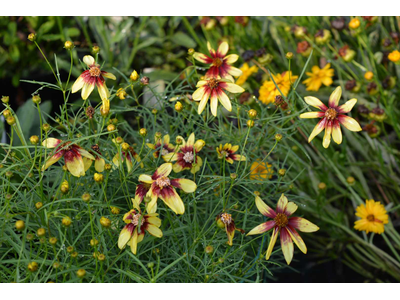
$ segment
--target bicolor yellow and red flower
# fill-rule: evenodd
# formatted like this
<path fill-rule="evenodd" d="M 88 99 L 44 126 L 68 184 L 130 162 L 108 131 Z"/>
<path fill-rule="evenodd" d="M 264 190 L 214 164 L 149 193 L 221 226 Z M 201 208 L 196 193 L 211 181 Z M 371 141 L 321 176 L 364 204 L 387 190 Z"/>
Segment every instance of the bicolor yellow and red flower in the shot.
<path fill-rule="evenodd" d="M 356 208 L 356 215 L 362 219 L 356 221 L 354 228 L 360 231 L 365 231 L 366 233 L 373 232 L 379 234 L 384 233 L 384 225 L 389 223 L 389 218 L 384 206 L 384 205 L 377 201 L 372 200 L 366 200 L 366 205 L 362 204 Z"/>
<path fill-rule="evenodd" d="M 288 265 L 289 265 L 292 260 L 294 252 L 293 241 L 301 251 L 305 254 L 307 253 L 307 249 L 305 243 L 296 230 L 300 230 L 302 232 L 315 232 L 320 228 L 304 218 L 298 217 L 291 217 L 298 207 L 294 202 L 288 202 L 288 200 L 283 193 L 277 203 L 276 211 L 275 211 L 262 201 L 260 197 L 256 195 L 255 202 L 258 209 L 264 216 L 272 219 L 253 228 L 247 235 L 261 234 L 272 229 L 272 235 L 266 254 L 266 261 L 270 258 L 274 246 L 277 240 L 278 235 L 280 234 L 281 246 L 284 257 Z"/>
<path fill-rule="evenodd" d="M 217 225 L 221 228 L 225 228 L 225 229 L 228 239 L 227 245 L 231 246 L 233 245 L 233 240 L 235 233 L 236 230 L 241 231 L 239 232 L 244 233 L 243 229 L 237 228 L 236 227 L 234 221 L 230 213 L 220 213 L 216 218 Z"/>
<path fill-rule="evenodd" d="M 228 163 L 232 164 L 235 161 L 246 161 L 246 157 L 242 155 L 234 153 L 239 149 L 239 145 L 232 146 L 232 144 L 228 143 L 226 143 L 223 147 L 221 143 L 216 149 L 218 156 L 219 159 L 225 159 Z"/>
<path fill-rule="evenodd" d="M 87 99 L 93 90 L 95 86 L 97 87 L 100 97 L 104 103 L 110 96 L 109 91 L 105 83 L 104 77 L 111 79 L 116 80 L 116 77 L 111 73 L 100 70 L 100 65 L 98 65 L 93 57 L 89 55 L 83 57 L 83 62 L 87 65 L 88 69 L 83 72 L 77 79 L 71 88 L 71 92 L 74 93 L 82 89 L 81 96 L 83 100 Z"/>
<path fill-rule="evenodd" d="M 121 157 L 119 153 L 115 155 L 112 161 L 114 165 L 114 168 L 119 168 L 121 163 L 125 161 L 127 168 L 128 173 L 132 170 L 133 164 L 133 159 L 140 163 L 140 167 L 144 169 L 144 165 L 141 161 L 140 156 L 134 151 L 133 147 L 129 146 L 128 150 L 121 149 Z"/>
<path fill-rule="evenodd" d="M 195 59 L 205 64 L 210 64 L 210 67 L 205 76 L 212 77 L 218 77 L 225 78 L 230 81 L 234 82 L 233 76 L 241 76 L 242 72 L 241 70 L 232 66 L 231 65 L 237 61 L 239 57 L 237 54 L 233 54 L 227 55 L 229 50 L 229 46 L 227 42 L 222 42 L 216 51 L 212 48 L 209 42 L 207 42 L 207 46 L 210 54 L 210 57 L 202 53 L 196 52 L 192 55 Z"/>
<path fill-rule="evenodd" d="M 193 132 L 188 139 L 186 143 L 184 138 L 180 136 L 176 137 L 182 142 L 179 146 L 179 150 L 175 152 L 165 155 L 164 158 L 166 161 L 177 162 L 173 166 L 173 170 L 177 173 L 186 170 L 190 170 L 190 172 L 194 174 L 199 171 L 203 163 L 202 158 L 197 154 L 201 151 L 205 144 L 205 141 L 200 139 L 200 140 L 195 141 L 195 135 Z"/>
<path fill-rule="evenodd" d="M 159 198 L 170 208 L 177 214 L 183 214 L 185 210 L 184 204 L 178 193 L 176 192 L 175 188 L 181 189 L 187 193 L 191 193 L 195 191 L 197 187 L 196 183 L 191 180 L 187 179 L 171 179 L 168 177 L 172 170 L 172 163 L 164 163 L 157 169 L 155 173 L 151 176 L 145 174 L 139 175 L 139 181 L 145 188 L 144 184 L 150 185 L 150 188 L 147 193 L 146 196 L 151 198 L 151 201 L 147 205 L 147 212 L 154 212 L 156 208 L 154 208 L 157 203 L 157 199 Z"/>
<path fill-rule="evenodd" d="M 61 140 L 54 138 L 48 138 L 42 142 L 42 146 L 51 149 L 55 148 L 54 153 L 45 163 L 42 168 L 43 171 L 64 157 L 65 164 L 68 170 L 72 175 L 77 177 L 84 176 L 86 171 L 90 166 L 92 162 L 95 158 L 90 153 L 79 146 L 71 143 L 72 142 L 64 142 Z M 83 158 L 88 158 L 84 162 Z"/>
<path fill-rule="evenodd" d="M 315 136 L 316 136 L 325 129 L 325 134 L 323 140 L 323 147 L 328 149 L 331 139 L 332 134 L 333 139 L 337 144 L 341 144 L 342 140 L 342 135 L 340 125 L 341 124 L 349 130 L 352 131 L 361 131 L 362 129 L 356 120 L 344 114 L 350 112 L 358 100 L 354 98 L 347 101 L 344 105 L 338 106 L 342 91 L 340 85 L 331 93 L 329 100 L 329 107 L 328 107 L 315 97 L 309 96 L 305 97 L 304 99 L 306 103 L 321 110 L 320 112 L 309 112 L 301 114 L 299 118 L 321 118 L 309 137 L 308 141 L 311 142 Z"/>
<path fill-rule="evenodd" d="M 168 134 L 163 137 L 162 138 L 160 133 L 160 135 L 156 134 L 155 137 L 155 144 L 148 143 L 145 145 L 151 149 L 156 150 L 153 154 L 155 158 L 157 158 L 161 155 L 161 156 L 166 162 L 165 155 L 166 155 L 175 151 L 175 146 L 171 143 L 170 142 L 170 137 Z"/>
<path fill-rule="evenodd" d="M 157 217 L 158 215 L 157 213 L 143 214 L 139 211 L 133 209 L 124 215 L 123 220 L 127 225 L 123 228 L 119 236 L 118 243 L 119 249 L 123 249 L 128 243 L 130 247 L 133 254 L 137 254 L 137 244 L 141 242 L 143 239 L 146 231 L 153 236 L 160 238 L 164 235 L 159 228 L 161 225 L 161 220 Z"/>
<path fill-rule="evenodd" d="M 238 85 L 227 81 L 218 77 L 205 77 L 205 79 L 198 82 L 196 86 L 198 89 L 193 93 L 192 97 L 194 101 L 200 101 L 198 108 L 198 114 L 201 114 L 205 108 L 208 102 L 209 97 L 210 101 L 211 113 L 215 116 L 217 116 L 218 101 L 223 105 L 226 110 L 231 111 L 232 107 L 231 102 L 225 91 L 232 93 L 240 93 L 244 92 L 244 89 Z"/>

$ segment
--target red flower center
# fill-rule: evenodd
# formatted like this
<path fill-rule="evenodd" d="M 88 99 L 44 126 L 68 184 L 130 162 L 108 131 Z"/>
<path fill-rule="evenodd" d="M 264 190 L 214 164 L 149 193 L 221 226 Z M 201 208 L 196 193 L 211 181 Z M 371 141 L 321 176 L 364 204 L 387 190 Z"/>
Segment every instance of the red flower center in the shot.
<path fill-rule="evenodd" d="M 327 109 L 325 113 L 325 117 L 329 120 L 332 120 L 336 119 L 337 113 L 337 112 L 334 108 L 331 108 Z"/>
<path fill-rule="evenodd" d="M 226 213 L 222 213 L 220 217 L 221 220 L 224 224 L 229 225 L 232 221 L 232 219 L 231 214 Z"/>
<path fill-rule="evenodd" d="M 367 216 L 367 220 L 371 222 L 374 222 L 375 220 L 375 218 L 373 214 L 371 214 Z"/>
<path fill-rule="evenodd" d="M 156 183 L 161 189 L 170 185 L 170 179 L 167 177 L 164 176 L 160 177 L 156 179 Z"/>
<path fill-rule="evenodd" d="M 287 214 L 282 213 L 278 213 L 274 219 L 275 222 L 277 226 L 281 227 L 279 228 L 285 227 L 288 223 L 288 219 L 286 215 Z"/>
<path fill-rule="evenodd" d="M 89 70 L 90 76 L 95 77 L 99 77 L 101 75 L 101 71 L 99 67 L 95 66 L 91 66 Z"/>
<path fill-rule="evenodd" d="M 218 81 L 217 79 L 213 78 L 212 78 L 208 80 L 208 86 L 212 89 L 213 89 L 217 87 L 219 82 Z"/>
<path fill-rule="evenodd" d="M 212 64 L 217 67 L 219 67 L 223 64 L 223 60 L 222 60 L 219 58 L 214 58 L 213 62 Z"/>

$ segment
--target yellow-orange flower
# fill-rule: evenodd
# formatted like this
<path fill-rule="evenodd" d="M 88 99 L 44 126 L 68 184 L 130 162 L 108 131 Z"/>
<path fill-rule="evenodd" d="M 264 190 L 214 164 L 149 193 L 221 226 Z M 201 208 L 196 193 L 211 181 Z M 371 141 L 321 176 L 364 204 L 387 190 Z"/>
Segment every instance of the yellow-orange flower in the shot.
<path fill-rule="evenodd" d="M 360 231 L 366 231 L 366 233 L 372 232 L 380 234 L 384 232 L 384 224 L 388 224 L 388 215 L 383 205 L 379 202 L 377 202 L 371 199 L 372 200 L 366 200 L 366 205 L 362 204 L 356 208 L 356 215 L 362 219 L 356 221 L 354 228 Z"/>
<path fill-rule="evenodd" d="M 400 61 L 400 52 L 397 50 L 395 50 L 388 55 L 388 59 L 393 62 L 395 62 L 395 63 Z"/>
<path fill-rule="evenodd" d="M 239 69 L 243 72 L 241 76 L 236 80 L 236 84 L 239 85 L 243 85 L 252 74 L 258 72 L 258 67 L 255 65 L 254 64 L 251 68 L 247 63 L 244 63 L 242 67 Z"/>
<path fill-rule="evenodd" d="M 263 102 L 264 104 L 268 104 L 274 102 L 276 96 L 281 94 L 271 79 L 266 81 L 265 80 L 259 91 L 259 100 Z M 287 96 L 290 90 L 291 84 L 293 84 L 298 77 L 291 74 L 291 71 L 288 71 L 281 74 L 277 74 L 276 76 L 272 74 L 272 76 L 276 84 L 285 97 Z"/>
<path fill-rule="evenodd" d="M 334 69 L 330 69 L 330 64 L 328 63 L 325 67 L 321 69 L 317 66 L 313 66 L 312 68 L 312 72 L 306 72 L 306 75 L 310 77 L 302 82 L 307 85 L 307 89 L 305 90 L 312 91 L 318 91 L 322 84 L 326 86 L 330 86 L 333 82 L 332 78 L 334 75 Z"/>
<path fill-rule="evenodd" d="M 250 179 L 253 180 L 259 180 L 261 181 L 265 179 L 271 179 L 273 175 L 274 172 L 270 163 L 264 162 L 258 160 L 254 162 L 253 162 L 250 169 Z"/>

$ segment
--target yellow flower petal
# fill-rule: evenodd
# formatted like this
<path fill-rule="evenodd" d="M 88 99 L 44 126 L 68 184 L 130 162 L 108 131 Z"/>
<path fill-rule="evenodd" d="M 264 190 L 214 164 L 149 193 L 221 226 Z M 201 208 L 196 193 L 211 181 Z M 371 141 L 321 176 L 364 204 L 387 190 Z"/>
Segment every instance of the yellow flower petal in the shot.
<path fill-rule="evenodd" d="M 247 235 L 251 235 L 260 234 L 266 232 L 271 229 L 275 226 L 275 221 L 271 220 L 257 226 L 250 231 Z"/>
<path fill-rule="evenodd" d="M 157 179 L 157 178 L 165 176 L 166 177 L 171 173 L 172 169 L 172 163 L 164 163 L 157 169 L 153 176 Z"/>
<path fill-rule="evenodd" d="M 227 42 L 222 42 L 219 46 L 217 51 L 217 55 L 219 55 L 221 57 L 225 56 L 229 50 L 229 46 Z"/>
<path fill-rule="evenodd" d="M 195 191 L 197 188 L 197 186 L 195 182 L 191 180 L 182 178 L 180 179 L 175 179 L 171 180 L 171 184 L 175 187 L 181 189 L 185 192 L 187 193 L 191 193 Z"/>
<path fill-rule="evenodd" d="M 87 55 L 83 57 L 83 61 L 87 66 L 91 66 L 91 65 L 95 64 L 95 60 L 92 56 L 88 55 Z"/>
<path fill-rule="evenodd" d="M 318 98 L 310 96 L 306 96 L 308 97 L 304 97 L 305 102 L 310 105 L 321 110 L 326 110 L 327 108 Z"/>
<path fill-rule="evenodd" d="M 270 257 L 274 246 L 276 242 L 278 235 L 279 231 L 279 227 L 275 227 L 272 234 L 268 248 L 266 254 L 266 260 L 269 260 Z"/>
<path fill-rule="evenodd" d="M 225 56 L 224 60 L 228 65 L 229 63 L 229 65 L 234 63 L 238 60 L 239 56 L 236 54 L 232 54 Z"/>
<path fill-rule="evenodd" d="M 161 238 L 163 235 L 162 231 L 157 227 L 153 225 L 149 224 L 146 229 L 150 234 L 156 237 Z"/>
<path fill-rule="evenodd" d="M 293 217 L 289 219 L 289 225 L 296 229 L 297 229 L 303 232 L 314 232 L 319 230 L 319 227 L 314 224 L 311 222 L 303 218 L 299 217 Z"/>
<path fill-rule="evenodd" d="M 192 94 L 192 99 L 196 101 L 198 101 L 202 100 L 203 96 L 204 95 L 206 91 L 206 88 L 207 87 L 203 86 L 199 88 Z"/>
<path fill-rule="evenodd" d="M 217 94 L 214 90 L 211 94 L 210 104 L 211 108 L 211 111 L 212 115 L 216 117 L 217 115 L 218 99 Z"/>
<path fill-rule="evenodd" d="M 314 128 L 309 137 L 308 142 L 311 142 L 314 138 L 316 136 L 324 130 L 326 122 L 326 119 L 321 119 Z"/>
<path fill-rule="evenodd" d="M 294 248 L 292 240 L 286 228 L 283 228 L 280 233 L 281 247 L 284 257 L 288 265 L 289 265 L 292 260 L 294 252 Z"/>
<path fill-rule="evenodd" d="M 232 111 L 231 101 L 230 100 L 228 96 L 221 90 L 219 94 L 218 92 L 218 98 L 220 102 L 225 108 L 226 110 L 231 111 Z"/>
<path fill-rule="evenodd" d="M 303 118 L 320 118 L 324 116 L 324 112 L 307 112 L 302 114 L 298 117 Z"/>
<path fill-rule="evenodd" d="M 276 214 L 275 211 L 262 201 L 262 199 L 258 196 L 256 196 L 255 201 L 257 207 L 261 214 L 262 214 L 267 217 L 271 218 L 275 218 Z"/>
<path fill-rule="evenodd" d="M 325 128 L 325 133 L 323 139 L 323 146 L 324 148 L 328 148 L 330 144 L 331 139 L 332 127 L 332 123 L 328 123 Z"/>
<path fill-rule="evenodd" d="M 132 235 L 132 231 L 130 230 L 134 227 L 130 225 L 128 225 L 124 227 L 120 233 L 118 241 L 118 245 L 119 249 L 123 249 L 125 247 Z"/>
<path fill-rule="evenodd" d="M 103 76 L 109 79 L 116 80 L 116 76 L 114 74 L 107 72 L 103 71 L 102 74 Z"/>
<path fill-rule="evenodd" d="M 337 119 L 343 125 L 349 130 L 352 131 L 362 131 L 362 129 L 359 124 L 356 120 L 348 116 L 344 115 L 339 115 Z"/>
<path fill-rule="evenodd" d="M 340 86 L 338 86 L 332 93 L 330 96 L 329 101 L 329 106 L 335 108 L 337 107 L 340 99 L 341 98 L 342 90 Z"/>
<path fill-rule="evenodd" d="M 85 83 L 85 82 L 82 76 L 79 76 L 75 82 L 74 83 L 71 89 L 71 93 L 74 93 L 78 91 L 82 88 Z"/>
<path fill-rule="evenodd" d="M 346 103 L 338 107 L 338 112 L 344 114 L 342 113 L 347 113 L 351 111 L 354 106 L 357 102 L 357 99 L 354 98 L 349 100 Z"/>
<path fill-rule="evenodd" d="M 341 144 L 342 140 L 342 135 L 340 126 L 338 121 L 335 121 L 334 125 L 333 123 L 332 133 L 332 137 L 334 141 L 338 144 Z"/>
<path fill-rule="evenodd" d="M 288 202 L 288 201 L 287 197 L 283 194 L 281 194 L 281 196 L 279 200 L 278 201 L 276 211 L 278 213 L 284 213 L 286 209 Z"/>
<path fill-rule="evenodd" d="M 58 139 L 54 138 L 49 138 L 45 139 L 42 143 L 42 147 L 43 146 L 47 148 L 54 148 L 59 145 L 62 141 Z"/>
<path fill-rule="evenodd" d="M 285 226 L 286 229 L 290 235 L 290 236 L 300 250 L 305 254 L 307 253 L 307 249 L 305 244 L 303 240 L 300 236 L 295 229 L 288 227 L 290 226 Z"/>
<path fill-rule="evenodd" d="M 166 188 L 163 188 L 161 191 L 160 196 L 159 196 L 161 200 L 163 200 L 166 205 L 170 208 L 177 214 L 182 214 L 186 211 L 185 210 L 184 204 L 177 192 L 176 192 L 174 188 L 170 187 Z"/>
<path fill-rule="evenodd" d="M 138 237 L 137 229 L 136 227 L 133 233 L 132 237 L 130 241 L 130 245 L 132 253 L 136 255 L 137 251 Z"/>

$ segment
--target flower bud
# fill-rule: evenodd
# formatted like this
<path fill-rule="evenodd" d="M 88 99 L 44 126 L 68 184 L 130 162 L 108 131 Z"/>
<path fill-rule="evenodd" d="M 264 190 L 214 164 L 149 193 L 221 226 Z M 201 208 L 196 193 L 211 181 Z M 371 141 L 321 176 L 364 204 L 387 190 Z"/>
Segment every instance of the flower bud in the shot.
<path fill-rule="evenodd" d="M 57 269 L 61 266 L 59 262 L 54 262 L 52 266 L 53 266 L 53 268 Z"/>
<path fill-rule="evenodd" d="M 104 168 L 106 171 L 110 171 L 112 169 L 112 165 L 110 164 L 105 164 Z"/>
<path fill-rule="evenodd" d="M 188 55 L 192 56 L 195 52 L 196 51 L 192 48 L 189 48 L 188 51 Z"/>
<path fill-rule="evenodd" d="M 111 213 L 114 214 L 119 214 L 120 213 L 120 209 L 117 207 L 113 206 L 109 207 L 111 208 Z"/>
<path fill-rule="evenodd" d="M 223 222 L 220 218 L 217 218 L 216 222 L 217 226 L 218 227 L 222 229 L 224 229 L 225 228 L 225 224 Z"/>
<path fill-rule="evenodd" d="M 177 101 L 174 107 L 177 112 L 181 112 L 183 110 L 183 106 L 181 102 L 179 101 Z"/>
<path fill-rule="evenodd" d="M 354 30 L 358 28 L 361 24 L 360 20 L 357 18 L 353 18 L 349 23 L 349 28 Z"/>
<path fill-rule="evenodd" d="M 84 193 L 82 196 L 82 200 L 87 203 L 88 202 L 90 201 L 91 197 L 89 193 Z"/>
<path fill-rule="evenodd" d="M 71 41 L 66 41 L 64 44 L 64 48 L 68 50 L 72 50 L 74 47 L 74 43 Z"/>
<path fill-rule="evenodd" d="M 255 109 L 250 109 L 248 112 L 248 116 L 252 119 L 256 118 L 258 113 L 257 112 Z"/>
<path fill-rule="evenodd" d="M 72 219 L 68 216 L 65 216 L 62 220 L 62 225 L 66 226 L 64 227 L 69 227 L 72 223 Z"/>
<path fill-rule="evenodd" d="M 103 105 L 100 108 L 100 112 L 103 117 L 107 117 L 110 111 L 110 100 L 107 99 L 103 101 Z"/>
<path fill-rule="evenodd" d="M 273 59 L 273 56 L 270 54 L 268 53 L 258 58 L 258 62 L 263 65 L 271 63 Z"/>
<path fill-rule="evenodd" d="M 355 178 L 351 176 L 346 179 L 346 180 L 349 185 L 354 185 L 355 181 Z"/>
<path fill-rule="evenodd" d="M 91 106 L 88 106 L 86 109 L 85 113 L 88 118 L 88 119 L 92 119 L 95 113 L 95 109 Z"/>
<path fill-rule="evenodd" d="M 92 49 L 92 54 L 96 55 L 97 54 L 100 52 L 100 47 L 96 46 L 93 46 Z"/>
<path fill-rule="evenodd" d="M 5 175 L 8 179 L 9 178 L 13 177 L 13 172 L 11 171 L 7 171 L 6 173 L 5 171 Z"/>
<path fill-rule="evenodd" d="M 123 138 L 119 136 L 119 138 L 118 136 L 115 140 L 115 143 L 120 144 L 122 144 L 124 142 Z"/>
<path fill-rule="evenodd" d="M 36 41 L 37 35 L 34 33 L 30 33 L 28 36 L 28 40 L 32 41 L 32 42 Z"/>
<path fill-rule="evenodd" d="M 396 63 L 400 62 L 400 52 L 397 50 L 392 51 L 394 52 L 389 53 L 388 58 L 391 61 L 395 63 Z"/>
<path fill-rule="evenodd" d="M 158 110 L 154 108 L 155 109 L 151 109 L 153 110 L 151 111 L 153 115 L 156 115 L 158 112 Z"/>
<path fill-rule="evenodd" d="M 231 173 L 230 176 L 231 179 L 233 180 L 237 178 L 237 174 L 235 173 Z"/>
<path fill-rule="evenodd" d="M 112 132 L 110 131 L 115 131 L 116 130 L 116 126 L 112 124 L 111 124 L 107 126 L 107 131 Z"/>
<path fill-rule="evenodd" d="M 154 267 L 154 263 L 153 262 L 149 262 L 147 265 L 148 268 L 152 269 Z"/>
<path fill-rule="evenodd" d="M 331 37 L 331 35 L 330 31 L 325 29 L 320 29 L 315 35 L 315 40 L 318 45 L 322 45 L 328 43 Z"/>
<path fill-rule="evenodd" d="M 36 135 L 34 135 L 30 137 L 30 142 L 34 145 L 38 144 L 39 140 L 39 137 Z"/>
<path fill-rule="evenodd" d="M 214 251 L 214 247 L 210 245 L 206 246 L 204 250 L 206 254 L 212 254 Z"/>
<path fill-rule="evenodd" d="M 68 253 L 72 253 L 74 251 L 74 247 L 72 246 L 68 246 L 66 249 Z"/>
<path fill-rule="evenodd" d="M 98 183 L 100 183 L 104 181 L 104 176 L 102 174 L 96 173 L 94 175 L 94 180 Z"/>
<path fill-rule="evenodd" d="M 39 267 L 37 262 L 30 262 L 28 265 L 28 270 L 31 272 L 36 272 L 38 270 L 38 266 Z"/>
<path fill-rule="evenodd" d="M 90 242 L 90 246 L 94 247 L 98 245 L 99 241 L 96 239 L 91 239 Z"/>
<path fill-rule="evenodd" d="M 60 189 L 63 194 L 64 194 L 68 193 L 69 189 L 69 184 L 67 180 L 64 180 L 62 184 L 61 183 L 61 187 Z"/>
<path fill-rule="evenodd" d="M 42 129 L 46 132 L 48 132 L 50 129 L 51 128 L 49 124 L 45 123 L 47 124 L 43 124 L 42 126 Z"/>
<path fill-rule="evenodd" d="M 22 220 L 18 220 L 17 222 L 16 220 L 15 226 L 18 231 L 22 231 L 25 227 L 25 222 Z"/>
<path fill-rule="evenodd" d="M 119 88 L 116 94 L 116 95 L 120 100 L 124 100 L 126 98 L 127 94 L 127 93 L 124 88 Z"/>
<path fill-rule="evenodd" d="M 43 203 L 41 202 L 36 202 L 35 205 L 36 209 L 40 209 L 43 205 Z"/>
<path fill-rule="evenodd" d="M 127 151 L 130 147 L 128 143 L 124 142 L 124 144 L 123 142 L 121 146 L 124 151 Z"/>
<path fill-rule="evenodd" d="M 327 185 L 323 182 L 322 182 L 318 184 L 318 188 L 321 190 L 322 190 L 326 189 Z"/>
<path fill-rule="evenodd" d="M 252 120 L 248 120 L 247 122 L 247 126 L 250 128 L 254 127 L 254 121 Z"/>
<path fill-rule="evenodd" d="M 103 227 L 107 228 L 111 226 L 111 220 L 105 217 L 101 217 L 100 222 L 100 223 Z"/>
<path fill-rule="evenodd" d="M 100 261 L 104 261 L 105 259 L 105 255 L 103 254 L 98 254 L 97 259 Z"/>
<path fill-rule="evenodd" d="M 39 104 L 41 103 L 41 99 L 40 95 L 36 94 L 38 95 L 33 95 L 32 98 L 32 102 L 35 104 Z"/>
<path fill-rule="evenodd" d="M 310 54 L 312 50 L 312 48 L 310 44 L 306 41 L 302 41 L 297 44 L 297 47 L 296 52 L 300 54 L 304 57 L 308 57 Z"/>
<path fill-rule="evenodd" d="M 7 109 L 3 111 L 3 116 L 6 118 L 10 116 L 12 116 L 12 114 L 10 110 Z"/>
<path fill-rule="evenodd" d="M 139 78 L 139 76 L 137 72 L 136 71 L 135 69 L 130 75 L 130 80 L 134 82 L 138 80 Z"/>
<path fill-rule="evenodd" d="M 9 96 L 2 96 L 1 101 L 5 104 L 9 103 Z"/>
<path fill-rule="evenodd" d="M 28 241 L 32 241 L 34 239 L 34 235 L 32 233 L 28 233 L 26 236 L 26 240 Z"/>
<path fill-rule="evenodd" d="M 176 144 L 179 145 L 183 144 L 183 140 L 182 137 L 178 137 L 180 136 L 176 137 Z"/>
<path fill-rule="evenodd" d="M 139 130 L 139 134 L 143 137 L 145 137 L 147 134 L 147 129 L 146 128 L 142 128 Z"/>
<path fill-rule="evenodd" d="M 286 58 L 289 60 L 291 60 L 293 57 L 293 53 L 291 52 L 287 52 L 286 54 Z"/>
<path fill-rule="evenodd" d="M 283 136 L 280 134 L 276 134 L 275 136 L 275 140 L 278 142 L 282 140 Z"/>
<path fill-rule="evenodd" d="M 76 258 L 78 256 L 78 252 L 75 251 L 71 253 L 71 257 Z"/>
<path fill-rule="evenodd" d="M 55 245 L 57 243 L 58 239 L 56 237 L 52 237 L 49 239 L 49 243 L 53 245 Z"/>
<path fill-rule="evenodd" d="M 79 269 L 76 273 L 79 278 L 84 278 L 86 274 L 86 271 L 83 269 Z"/>
<path fill-rule="evenodd" d="M 293 26 L 292 30 L 296 38 L 302 38 L 306 35 L 307 31 L 305 27 L 294 25 L 294 28 Z"/>
<path fill-rule="evenodd" d="M 278 172 L 279 175 L 283 177 L 283 175 L 284 177 L 286 173 L 286 169 L 279 169 Z"/>
<path fill-rule="evenodd" d="M 46 230 L 43 228 L 39 228 L 37 231 L 37 236 L 42 237 L 46 234 Z"/>
<path fill-rule="evenodd" d="M 10 116 L 6 118 L 6 122 L 11 126 L 15 124 L 16 122 L 16 120 L 14 116 Z"/>

